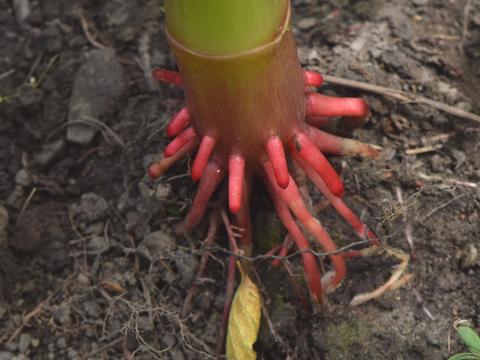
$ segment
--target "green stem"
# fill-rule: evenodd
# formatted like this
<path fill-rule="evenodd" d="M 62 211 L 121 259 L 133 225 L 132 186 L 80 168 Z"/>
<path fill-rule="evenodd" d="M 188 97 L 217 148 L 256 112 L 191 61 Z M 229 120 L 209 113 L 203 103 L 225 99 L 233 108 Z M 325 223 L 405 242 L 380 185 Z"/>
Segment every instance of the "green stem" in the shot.
<path fill-rule="evenodd" d="M 208 55 L 230 55 L 249 50 L 262 45 L 276 38 L 283 29 L 289 4 L 288 0 L 165 0 L 166 20 L 168 32 L 180 43 L 191 50 Z"/>

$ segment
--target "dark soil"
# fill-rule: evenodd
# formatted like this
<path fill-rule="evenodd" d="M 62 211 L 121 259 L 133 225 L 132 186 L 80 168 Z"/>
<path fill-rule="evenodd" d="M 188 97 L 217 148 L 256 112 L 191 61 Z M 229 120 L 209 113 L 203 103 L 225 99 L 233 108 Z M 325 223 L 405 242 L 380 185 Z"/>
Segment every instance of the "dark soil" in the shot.
<path fill-rule="evenodd" d="M 138 359 L 202 359 L 211 357 L 217 338 L 224 298 L 226 253 L 214 252 L 188 318 L 180 317 L 180 310 L 197 268 L 206 222 L 190 237 L 174 235 L 174 226 L 184 215 L 195 191 L 183 162 L 154 184 L 145 177 L 145 168 L 166 143 L 163 130 L 170 116 L 181 107 L 183 92 L 168 85 L 158 84 L 149 76 L 152 66 L 176 67 L 163 35 L 163 15 L 160 0 L 59 1 L 0 0 L 0 359 L 128 359 L 131 352 Z M 321 91 L 342 96 L 363 96 L 373 108 L 370 122 L 350 136 L 384 147 L 380 160 L 332 159 L 346 182 L 346 202 L 381 235 L 385 244 L 413 255 L 408 269 L 415 277 L 399 289 L 358 307 L 347 305 L 354 296 L 384 284 L 399 261 L 381 256 L 350 260 L 346 282 L 329 298 L 329 307 L 312 312 L 305 311 L 288 282 L 284 269 L 273 269 L 265 262 L 257 263 L 264 298 L 276 335 L 264 323 L 257 346 L 261 359 L 446 359 L 450 354 L 464 350 L 451 324 L 459 318 L 470 320 L 477 330 L 480 326 L 480 155 L 480 125 L 422 105 L 401 103 L 343 87 L 325 86 Z M 468 18 L 463 17 L 467 0 L 332 1 L 294 0 L 294 31 L 303 65 L 327 74 L 407 91 L 476 113 L 480 113 L 480 3 L 473 1 Z M 261 195 L 254 213 L 257 241 L 282 241 L 267 196 Z M 332 209 L 326 208 L 318 215 L 340 247 L 351 242 L 352 232 Z M 413 251 L 406 240 L 405 227 L 412 227 Z M 223 231 L 215 238 L 219 247 L 227 245 Z M 433 146 L 429 151 L 409 156 L 410 150 Z M 293 259 L 294 270 L 301 274 L 299 259 Z"/>

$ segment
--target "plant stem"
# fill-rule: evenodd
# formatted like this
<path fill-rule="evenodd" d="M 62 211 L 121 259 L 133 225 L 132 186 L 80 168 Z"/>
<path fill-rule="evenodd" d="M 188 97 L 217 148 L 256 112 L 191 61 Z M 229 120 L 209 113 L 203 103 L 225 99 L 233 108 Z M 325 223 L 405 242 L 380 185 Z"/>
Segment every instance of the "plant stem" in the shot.
<path fill-rule="evenodd" d="M 288 9 L 288 0 L 165 0 L 166 20 L 168 32 L 180 43 L 191 50 L 210 55 L 229 55 L 245 51 L 262 45 L 274 39 L 283 29 Z"/>

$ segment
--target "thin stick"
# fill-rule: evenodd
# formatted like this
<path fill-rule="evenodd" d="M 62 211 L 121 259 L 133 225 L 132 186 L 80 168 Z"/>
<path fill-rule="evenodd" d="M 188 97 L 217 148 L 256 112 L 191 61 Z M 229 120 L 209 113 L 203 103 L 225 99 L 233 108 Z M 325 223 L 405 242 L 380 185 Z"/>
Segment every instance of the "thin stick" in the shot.
<path fill-rule="evenodd" d="M 207 265 L 211 253 L 207 251 L 203 253 L 195 278 L 195 279 L 191 286 L 183 304 L 182 308 L 181 313 L 182 318 L 184 318 L 190 310 L 193 299 L 197 292 L 198 288 L 196 281 L 202 277 Z M 209 228 L 205 239 L 203 242 L 202 247 L 206 248 L 211 247 L 213 243 L 219 227 L 220 219 L 217 213 L 212 213 L 209 218 Z"/>
<path fill-rule="evenodd" d="M 102 44 L 93 38 L 93 37 L 90 32 L 88 22 L 83 13 L 81 9 L 78 12 L 78 16 L 80 20 L 80 24 L 86 38 L 89 42 L 92 45 L 100 49 L 111 49 L 111 48 Z"/>
<path fill-rule="evenodd" d="M 25 201 L 22 207 L 16 222 L 16 224 L 17 226 L 19 222 L 24 214 L 24 213 L 35 195 L 37 191 L 37 187 L 33 188 Z"/>
<path fill-rule="evenodd" d="M 361 253 L 365 256 L 380 255 L 385 254 L 400 260 L 400 264 L 396 268 L 386 283 L 370 292 L 356 295 L 350 302 L 350 306 L 357 306 L 368 301 L 379 297 L 389 290 L 392 291 L 403 285 L 412 279 L 413 275 L 410 273 L 404 274 L 407 268 L 409 261 L 409 256 L 401 251 L 392 248 L 386 247 L 375 247 L 364 249 Z"/>
<path fill-rule="evenodd" d="M 468 29 L 469 18 L 472 2 L 472 0 L 467 0 L 464 10 L 462 34 L 460 46 L 460 50 L 462 53 L 464 52 L 465 42 L 467 38 L 468 34 Z"/>
<path fill-rule="evenodd" d="M 324 75 L 324 78 L 327 83 L 358 89 L 369 92 L 392 98 L 405 103 L 412 103 L 423 104 L 456 116 L 474 121 L 480 124 L 480 116 L 448 105 L 444 103 L 413 94 L 398 90 L 361 82 L 328 75 Z"/>

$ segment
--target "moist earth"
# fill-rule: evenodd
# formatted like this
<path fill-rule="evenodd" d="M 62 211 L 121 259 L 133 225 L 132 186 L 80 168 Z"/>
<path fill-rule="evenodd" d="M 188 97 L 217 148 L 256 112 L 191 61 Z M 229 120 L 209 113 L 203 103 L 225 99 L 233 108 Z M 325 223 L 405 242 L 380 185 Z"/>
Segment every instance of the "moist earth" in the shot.
<path fill-rule="evenodd" d="M 184 161 L 154 183 L 145 177 L 146 167 L 167 143 L 163 132 L 170 116 L 182 106 L 182 90 L 154 81 L 149 71 L 155 66 L 176 68 L 164 36 L 162 2 L 158 0 L 58 1 L 0 0 L 0 359 L 131 359 L 213 359 L 223 306 L 227 253 L 225 232 L 218 232 L 205 275 L 195 281 L 207 220 L 190 236 L 176 234 L 175 226 L 185 214 L 196 190 L 188 175 L 188 161 Z M 339 96 L 362 96 L 371 106 L 370 122 L 348 136 L 383 147 L 381 159 L 371 161 L 348 158 L 332 158 L 333 164 L 341 173 L 347 189 L 345 200 L 381 237 L 382 243 L 411 256 L 408 270 L 414 277 L 400 288 L 358 307 L 348 306 L 353 297 L 382 285 L 396 268 L 399 259 L 378 255 L 351 259 L 345 283 L 330 296 L 328 306 L 320 309 L 304 309 L 284 268 L 272 268 L 266 260 L 255 262 L 270 323 L 264 321 L 256 348 L 261 359 L 446 359 L 449 355 L 465 350 L 452 327 L 456 319 L 467 319 L 479 330 L 480 290 L 480 124 L 413 102 L 405 103 L 359 90 L 326 84 L 321 92 Z M 463 0 L 333 1 L 293 0 L 293 26 L 302 65 L 332 76 L 383 86 L 430 98 L 473 113 L 480 113 L 480 2 Z M 258 253 L 282 241 L 283 234 L 264 189 L 258 184 L 253 216 Z M 358 240 L 329 206 L 318 206 L 318 216 L 340 247 Z M 188 317 L 179 312 L 193 281 L 199 287 Z M 304 286 L 299 256 L 290 259 L 294 278 Z M 322 198 L 311 189 L 314 201 L 322 205 Z"/>

